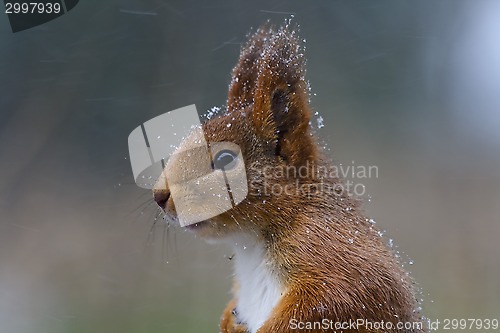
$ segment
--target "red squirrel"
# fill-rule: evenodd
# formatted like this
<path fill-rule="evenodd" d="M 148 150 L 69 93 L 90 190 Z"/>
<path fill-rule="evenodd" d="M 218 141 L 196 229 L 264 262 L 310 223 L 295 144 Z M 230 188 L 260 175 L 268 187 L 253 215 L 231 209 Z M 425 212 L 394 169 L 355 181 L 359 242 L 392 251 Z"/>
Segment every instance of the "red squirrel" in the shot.
<path fill-rule="evenodd" d="M 220 333 L 340 332 L 425 332 L 413 282 L 360 208 L 359 200 L 337 190 L 343 181 L 333 174 L 334 165 L 317 142 L 310 128 L 311 113 L 308 85 L 305 79 L 305 62 L 302 45 L 295 28 L 288 24 L 278 29 L 266 24 L 250 36 L 232 73 L 226 109 L 222 114 L 206 121 L 201 127 L 207 142 L 233 142 L 241 148 L 241 156 L 235 153 L 229 157 L 233 163 L 244 163 L 249 191 L 246 198 L 232 209 L 187 227 L 195 233 L 214 242 L 232 244 L 235 252 L 235 273 L 234 296 L 223 313 L 220 324 Z M 171 176 L 168 180 L 185 178 L 186 172 L 204 170 L 201 174 L 217 171 L 209 160 L 190 155 L 180 159 L 171 159 L 164 168 L 164 174 Z M 176 220 L 177 214 L 171 194 L 172 185 L 162 176 L 153 189 L 154 198 L 170 219 Z M 191 142 L 197 141 L 199 133 L 186 139 L 181 146 L 190 147 Z M 263 170 L 302 170 L 306 172 L 265 173 Z M 290 189 L 278 195 L 272 190 L 279 187 Z M 309 189 L 309 192 L 289 190 L 297 187 Z"/>

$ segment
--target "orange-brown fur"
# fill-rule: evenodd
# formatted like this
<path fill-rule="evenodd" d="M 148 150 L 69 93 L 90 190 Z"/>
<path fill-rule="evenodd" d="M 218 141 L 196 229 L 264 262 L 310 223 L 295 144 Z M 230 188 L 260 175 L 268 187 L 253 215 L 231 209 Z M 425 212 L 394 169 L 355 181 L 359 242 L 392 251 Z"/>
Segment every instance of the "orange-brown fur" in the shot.
<path fill-rule="evenodd" d="M 205 123 L 203 127 L 208 142 L 230 141 L 240 145 L 245 161 L 250 191 L 246 199 L 228 212 L 198 224 L 194 229 L 202 236 L 221 238 L 240 233 L 252 234 L 264 246 L 267 259 L 273 272 L 285 286 L 286 292 L 258 333 L 281 333 L 293 331 L 289 328 L 290 319 L 307 322 L 329 319 L 339 322 L 360 319 L 375 321 L 410 322 L 420 320 L 411 279 L 398 262 L 360 208 L 359 202 L 345 194 L 320 191 L 310 196 L 299 193 L 282 196 L 265 194 L 265 188 L 277 184 L 284 186 L 288 184 L 311 185 L 322 183 L 332 188 L 343 182 L 339 178 L 314 173 L 314 167 L 322 166 L 332 171 L 333 165 L 320 149 L 310 131 L 310 117 L 309 94 L 304 76 L 304 59 L 296 32 L 287 25 L 277 30 L 265 25 L 256 31 L 242 49 L 239 61 L 233 71 L 226 113 Z M 246 333 L 245 324 L 238 321 L 236 308 L 237 300 L 233 299 L 224 311 L 220 325 L 222 333 Z M 308 168 L 308 176 L 289 175 L 285 177 L 264 177 L 258 170 L 264 166 L 276 168 L 291 166 Z M 173 204 L 170 199 L 165 210 L 175 216 Z"/>

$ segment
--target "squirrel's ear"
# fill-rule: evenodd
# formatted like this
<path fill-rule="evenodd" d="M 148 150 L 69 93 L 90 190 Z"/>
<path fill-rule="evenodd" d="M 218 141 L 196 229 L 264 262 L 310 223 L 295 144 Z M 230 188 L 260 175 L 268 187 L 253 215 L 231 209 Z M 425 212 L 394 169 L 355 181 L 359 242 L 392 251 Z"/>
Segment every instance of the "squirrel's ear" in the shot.
<path fill-rule="evenodd" d="M 270 29 L 266 24 L 256 31 L 253 35 L 249 36 L 249 39 L 245 46 L 241 49 L 239 61 L 233 69 L 231 82 L 229 87 L 228 102 L 228 111 L 239 110 L 253 103 L 253 97 L 258 74 L 257 62 L 263 50 L 266 39 L 269 37 Z"/>
<path fill-rule="evenodd" d="M 230 110 L 236 107 L 241 107 L 243 103 L 251 107 L 251 124 L 258 135 L 265 140 L 276 144 L 276 154 L 280 155 L 291 164 L 299 164 L 316 159 L 316 146 L 310 134 L 309 123 L 310 118 L 308 85 L 305 79 L 305 61 L 301 45 L 295 31 L 287 25 L 276 31 L 266 27 L 259 29 L 251 38 L 248 46 L 243 50 L 240 60 L 233 73 L 233 82 L 230 93 Z"/>

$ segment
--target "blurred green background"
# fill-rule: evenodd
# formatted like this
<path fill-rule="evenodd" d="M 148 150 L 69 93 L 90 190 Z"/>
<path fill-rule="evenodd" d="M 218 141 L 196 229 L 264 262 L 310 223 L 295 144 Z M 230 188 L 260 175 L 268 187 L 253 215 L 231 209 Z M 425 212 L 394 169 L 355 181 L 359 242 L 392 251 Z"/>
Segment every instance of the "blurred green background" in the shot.
<path fill-rule="evenodd" d="M 317 131 L 338 163 L 379 166 L 379 178 L 366 180 L 366 211 L 394 241 L 422 290 L 424 313 L 430 318 L 500 318 L 500 38 L 500 2 L 495 0 L 347 1 L 223 1 L 85 0 L 64 16 L 36 28 L 12 34 L 6 15 L 0 13 L 0 333 L 118 332 L 218 332 L 218 319 L 231 293 L 231 249 L 208 244 L 183 230 L 165 227 L 161 220 L 153 224 L 157 212 L 149 192 L 134 185 L 128 158 L 127 137 L 132 129 L 154 116 L 194 103 L 201 112 L 225 102 L 230 73 L 249 30 L 269 20 L 279 25 L 293 13 L 307 43 L 308 75 L 313 91 L 312 106 L 323 117 L 325 126 Z"/>

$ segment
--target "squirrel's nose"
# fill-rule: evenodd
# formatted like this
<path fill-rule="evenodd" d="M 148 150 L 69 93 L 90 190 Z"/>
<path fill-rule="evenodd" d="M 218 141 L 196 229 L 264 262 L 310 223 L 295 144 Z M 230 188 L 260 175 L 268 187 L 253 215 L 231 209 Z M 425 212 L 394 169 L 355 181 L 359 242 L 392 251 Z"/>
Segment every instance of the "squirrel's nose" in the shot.
<path fill-rule="evenodd" d="M 154 189 L 153 191 L 153 195 L 154 199 L 158 205 L 158 206 L 164 210 L 166 209 L 167 202 L 170 196 L 170 192 L 168 189 L 162 188 L 164 189 Z"/>

